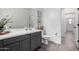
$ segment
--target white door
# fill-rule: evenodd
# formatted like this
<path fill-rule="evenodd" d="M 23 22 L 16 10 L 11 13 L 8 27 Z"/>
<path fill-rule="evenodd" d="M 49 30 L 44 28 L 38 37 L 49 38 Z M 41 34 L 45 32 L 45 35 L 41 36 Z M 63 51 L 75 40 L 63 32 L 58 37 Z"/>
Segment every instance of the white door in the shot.
<path fill-rule="evenodd" d="M 74 28 L 75 38 L 77 48 L 78 46 L 78 42 L 77 42 L 79 38 L 78 37 L 79 29 L 78 25 L 79 21 L 79 14 L 77 8 L 75 11 L 75 21 Z"/>

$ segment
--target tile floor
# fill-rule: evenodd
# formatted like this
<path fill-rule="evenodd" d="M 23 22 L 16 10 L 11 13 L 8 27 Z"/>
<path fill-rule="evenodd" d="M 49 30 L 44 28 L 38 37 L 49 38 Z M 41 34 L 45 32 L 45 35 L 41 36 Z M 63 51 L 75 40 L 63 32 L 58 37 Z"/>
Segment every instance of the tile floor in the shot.
<path fill-rule="evenodd" d="M 48 42 L 50 43 L 48 45 L 42 44 L 41 48 L 36 51 L 78 51 L 79 49 L 77 49 L 75 41 L 75 38 L 74 33 L 70 32 L 67 32 L 65 37 L 66 38 L 62 39 L 62 44 L 59 45 L 52 42 Z"/>

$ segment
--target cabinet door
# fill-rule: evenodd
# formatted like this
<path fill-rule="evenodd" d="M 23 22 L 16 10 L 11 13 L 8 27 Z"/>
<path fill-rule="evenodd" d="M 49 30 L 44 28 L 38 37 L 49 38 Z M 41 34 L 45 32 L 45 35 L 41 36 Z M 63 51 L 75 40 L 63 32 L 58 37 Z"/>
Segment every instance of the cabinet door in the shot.
<path fill-rule="evenodd" d="M 33 50 L 39 47 L 40 45 L 41 47 L 41 35 L 37 35 L 39 36 L 35 36 L 31 38 L 31 50 Z"/>
<path fill-rule="evenodd" d="M 32 37 L 31 40 L 31 51 L 35 49 L 36 49 L 36 40 L 37 38 L 36 37 Z"/>
<path fill-rule="evenodd" d="M 3 51 L 3 42 L 4 41 L 0 40 L 0 51 Z"/>
<path fill-rule="evenodd" d="M 5 49 L 4 51 L 17 51 L 21 50 L 19 48 L 19 42 L 15 42 L 15 43 L 7 45 L 8 46 L 4 46 L 4 50 Z"/>
<path fill-rule="evenodd" d="M 42 40 L 41 35 L 40 35 L 35 38 L 37 38 L 36 41 L 36 47 L 40 47 L 41 45 L 41 41 L 42 43 L 41 38 Z"/>
<path fill-rule="evenodd" d="M 20 43 L 20 50 L 23 51 L 30 51 L 30 39 L 23 39 L 25 40 L 21 40 Z"/>

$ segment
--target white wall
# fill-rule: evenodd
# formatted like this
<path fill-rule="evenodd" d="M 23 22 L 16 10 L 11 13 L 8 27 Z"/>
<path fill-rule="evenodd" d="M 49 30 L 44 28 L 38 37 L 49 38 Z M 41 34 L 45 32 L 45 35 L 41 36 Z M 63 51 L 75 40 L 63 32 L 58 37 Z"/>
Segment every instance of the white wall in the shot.
<path fill-rule="evenodd" d="M 47 35 L 54 36 L 54 34 L 58 33 L 58 36 L 57 34 L 56 39 L 52 39 L 50 40 L 59 44 L 61 44 L 61 9 L 59 8 L 46 8 L 42 10 L 42 21 L 47 33 Z"/>
<path fill-rule="evenodd" d="M 28 27 L 29 21 L 30 18 L 32 27 L 37 28 L 37 11 L 42 9 L 40 8 L 0 8 L 0 16 L 5 15 L 3 14 L 10 13 L 12 15 L 12 19 L 10 20 L 14 23 L 8 23 L 7 26 L 11 26 L 13 28 L 21 28 Z"/>
<path fill-rule="evenodd" d="M 12 23 L 7 24 L 7 26 L 11 26 L 13 28 L 23 28 L 27 26 L 27 22 L 29 14 L 29 12 L 28 14 L 29 9 L 21 8 L 0 8 L 0 15 L 7 14 L 5 13 L 10 13 L 12 16 L 11 22 L 12 21 L 14 22 Z"/>

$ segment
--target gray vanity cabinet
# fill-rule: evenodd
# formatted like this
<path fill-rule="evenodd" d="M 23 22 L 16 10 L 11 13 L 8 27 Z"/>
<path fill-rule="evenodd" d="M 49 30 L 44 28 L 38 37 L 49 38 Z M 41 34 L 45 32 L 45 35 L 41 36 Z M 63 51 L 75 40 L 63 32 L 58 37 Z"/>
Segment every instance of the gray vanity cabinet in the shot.
<path fill-rule="evenodd" d="M 35 32 L 37 33 L 32 33 L 31 36 L 31 51 L 41 46 L 41 32 Z"/>
<path fill-rule="evenodd" d="M 8 38 L 1 40 L 0 41 L 0 51 L 32 51 L 41 46 L 41 32 L 36 32 L 34 33 L 26 34 L 14 37 Z"/>

